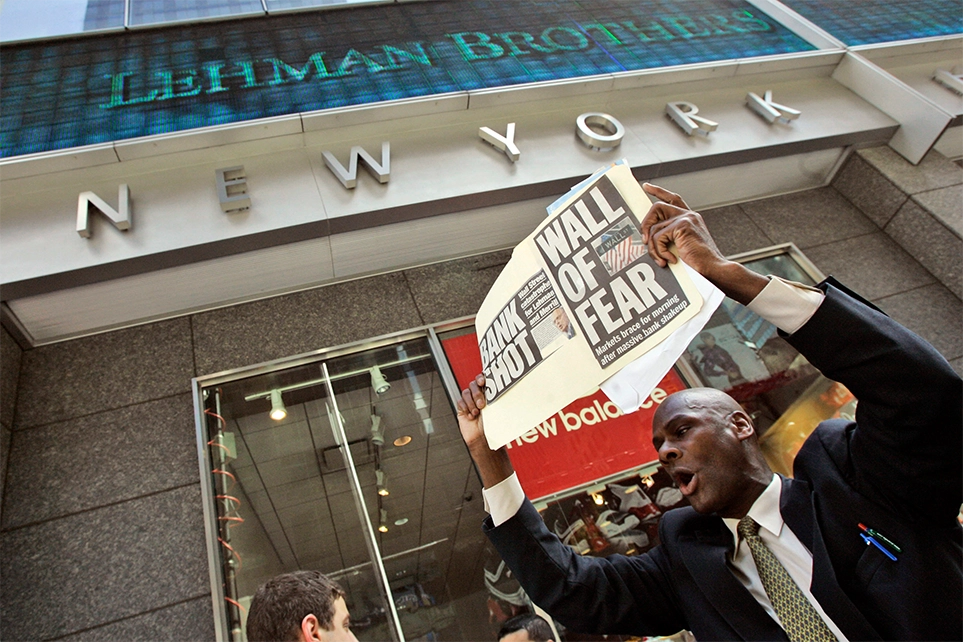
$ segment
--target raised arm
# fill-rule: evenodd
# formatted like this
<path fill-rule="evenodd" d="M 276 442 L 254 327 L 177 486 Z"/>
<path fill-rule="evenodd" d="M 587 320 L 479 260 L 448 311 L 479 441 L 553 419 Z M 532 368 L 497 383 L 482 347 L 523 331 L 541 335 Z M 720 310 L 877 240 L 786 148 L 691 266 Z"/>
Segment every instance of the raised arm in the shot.
<path fill-rule="evenodd" d="M 855 429 L 849 434 L 849 459 L 842 468 L 852 477 L 853 484 L 865 495 L 908 516 L 946 524 L 955 522 L 963 497 L 963 381 L 931 345 L 884 314 L 860 302 L 830 284 L 821 284 L 827 297 L 813 318 L 787 340 L 828 377 L 845 384 L 858 400 Z"/>
<path fill-rule="evenodd" d="M 490 489 L 510 477 L 514 472 L 505 447 L 494 451 L 489 448 L 485 436 L 481 412 L 486 405 L 484 375 L 478 374 L 468 387 L 462 391 L 462 396 L 457 403 L 457 416 L 461 433 L 480 475 L 485 489 Z"/>
<path fill-rule="evenodd" d="M 519 495 L 517 503 L 509 499 L 510 513 L 501 515 L 497 527 L 490 517 L 485 524 L 485 530 L 494 545 L 532 599 L 566 626 L 584 632 L 671 634 L 685 627 L 682 611 L 671 588 L 670 574 L 662 550 L 631 558 L 618 555 L 603 559 L 579 556 L 546 528 L 540 516 L 530 502 Z M 490 450 L 485 438 L 481 410 L 485 407 L 484 376 L 479 374 L 463 392 L 457 404 L 460 430 L 481 476 L 487 500 L 501 501 L 488 492 L 492 489 L 502 490 L 514 472 L 505 449 Z"/>

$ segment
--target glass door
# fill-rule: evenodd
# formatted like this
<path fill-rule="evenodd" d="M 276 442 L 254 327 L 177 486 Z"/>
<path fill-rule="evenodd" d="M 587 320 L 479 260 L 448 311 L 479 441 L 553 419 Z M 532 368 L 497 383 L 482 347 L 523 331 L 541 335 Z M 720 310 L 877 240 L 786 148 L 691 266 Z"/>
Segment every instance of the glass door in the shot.
<path fill-rule="evenodd" d="M 322 361 L 241 379 L 205 390 L 208 404 L 204 410 L 211 436 L 209 442 L 217 513 L 219 550 L 223 566 L 225 600 L 231 640 L 246 640 L 246 611 L 258 586 L 280 573 L 303 569 L 320 570 L 337 580 L 346 591 L 346 598 L 359 640 L 400 640 L 383 579 L 379 571 L 377 548 L 367 516 L 370 499 L 359 491 L 351 459 L 364 463 L 373 457 L 374 448 L 369 438 L 360 438 L 353 433 L 345 439 L 345 424 L 338 421 Z"/>
<path fill-rule="evenodd" d="M 491 555 L 480 527 L 484 514 L 479 482 L 459 433 L 451 404 L 425 332 L 235 373 L 200 383 L 199 394 L 203 401 L 201 442 L 207 458 L 214 558 L 221 562 L 214 574 L 222 610 L 220 638 L 244 642 L 246 610 L 257 587 L 278 574 L 300 569 L 319 569 L 344 587 L 354 632 L 360 640 L 472 640 L 492 637 L 484 571 Z"/>

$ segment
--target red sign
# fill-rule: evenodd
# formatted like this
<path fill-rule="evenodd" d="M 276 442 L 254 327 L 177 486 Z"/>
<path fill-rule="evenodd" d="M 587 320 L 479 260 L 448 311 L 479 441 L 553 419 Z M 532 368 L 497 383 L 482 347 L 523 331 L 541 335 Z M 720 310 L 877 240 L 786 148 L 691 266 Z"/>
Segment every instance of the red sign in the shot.
<path fill-rule="evenodd" d="M 668 395 L 686 387 L 674 370 L 670 370 L 638 411 L 626 415 L 601 391 L 579 399 L 509 444 L 508 452 L 523 488 L 530 499 L 536 499 L 591 482 L 657 460 L 657 454 L 651 442 L 651 425 L 655 409 Z M 460 388 L 464 388 L 481 369 L 476 334 L 470 333 L 442 341 Z"/>

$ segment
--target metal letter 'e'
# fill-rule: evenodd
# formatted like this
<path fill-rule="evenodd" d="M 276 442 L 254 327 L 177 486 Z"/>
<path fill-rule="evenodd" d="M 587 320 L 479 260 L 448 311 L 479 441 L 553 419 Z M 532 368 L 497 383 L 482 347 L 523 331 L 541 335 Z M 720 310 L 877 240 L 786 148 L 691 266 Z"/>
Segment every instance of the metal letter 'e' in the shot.
<path fill-rule="evenodd" d="M 246 176 L 243 166 L 215 169 L 217 193 L 222 211 L 226 213 L 247 210 L 251 208 L 251 200 L 247 190 Z"/>
<path fill-rule="evenodd" d="M 596 151 L 609 151 L 619 146 L 625 134 L 625 129 L 619 120 L 609 114 L 597 112 L 590 112 L 579 115 L 576 121 L 576 134 L 583 144 Z M 591 128 L 592 124 L 602 129 L 608 134 L 599 134 Z"/>
<path fill-rule="evenodd" d="M 698 116 L 699 108 L 692 103 L 685 101 L 676 101 L 667 103 L 666 108 L 666 113 L 689 137 L 695 133 L 700 135 L 707 136 L 712 131 L 716 130 L 718 126 L 717 122 Z"/>

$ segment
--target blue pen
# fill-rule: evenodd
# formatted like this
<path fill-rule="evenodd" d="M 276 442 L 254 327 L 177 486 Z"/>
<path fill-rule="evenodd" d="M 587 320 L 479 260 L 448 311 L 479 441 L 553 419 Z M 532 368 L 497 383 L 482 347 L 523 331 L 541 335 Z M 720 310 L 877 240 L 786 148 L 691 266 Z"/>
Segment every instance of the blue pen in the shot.
<path fill-rule="evenodd" d="M 865 541 L 867 545 L 873 545 L 882 552 L 890 559 L 893 561 L 898 561 L 895 555 L 894 555 L 888 550 L 884 547 L 871 536 L 869 536 L 861 532 L 860 535 Z"/>

